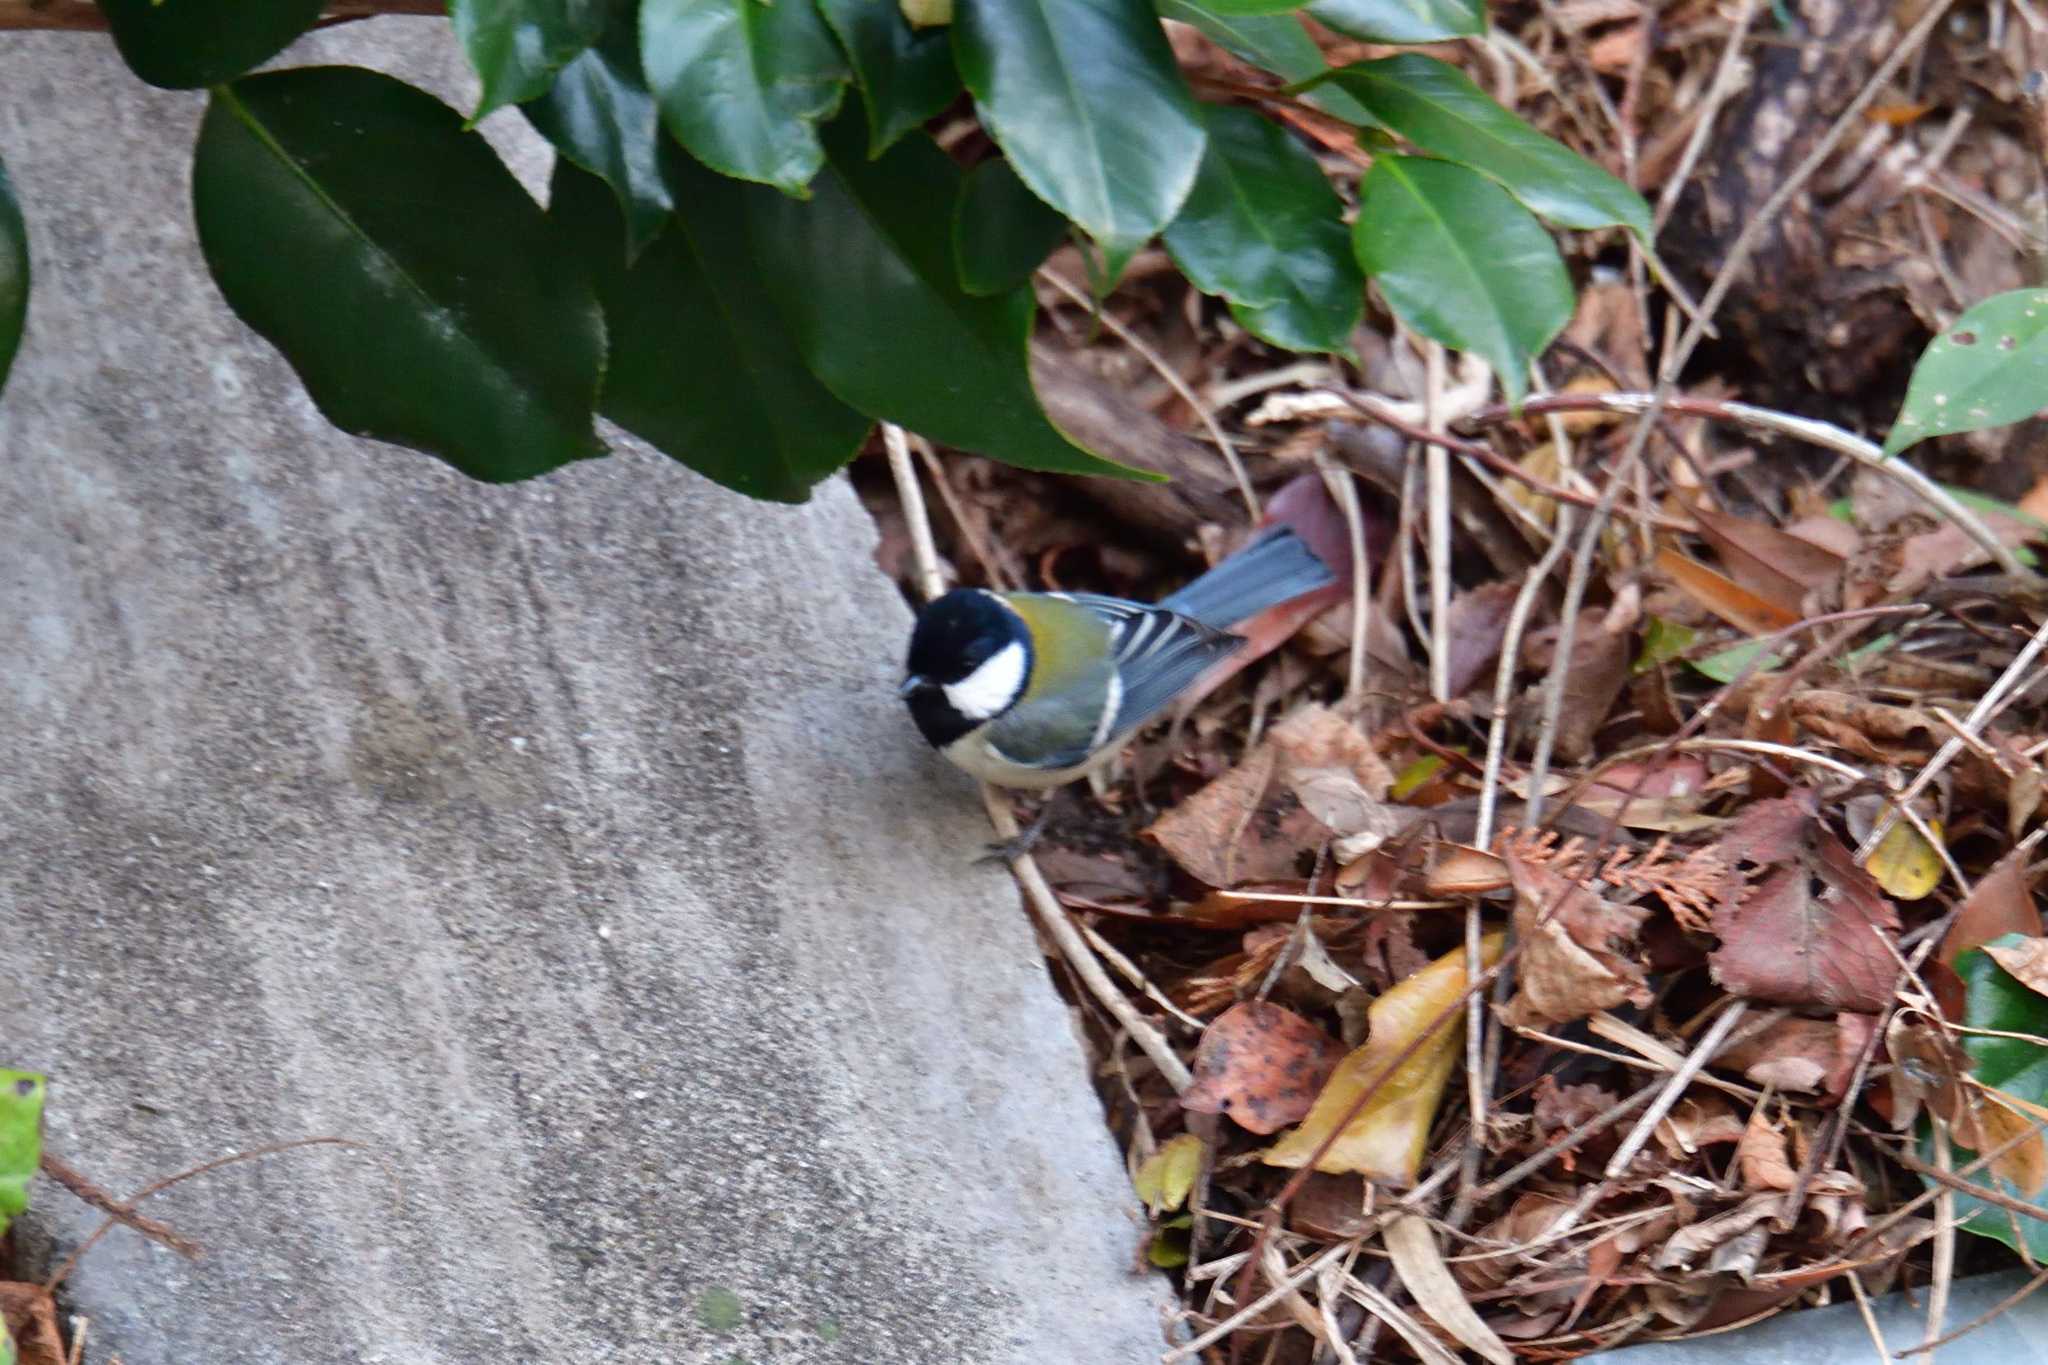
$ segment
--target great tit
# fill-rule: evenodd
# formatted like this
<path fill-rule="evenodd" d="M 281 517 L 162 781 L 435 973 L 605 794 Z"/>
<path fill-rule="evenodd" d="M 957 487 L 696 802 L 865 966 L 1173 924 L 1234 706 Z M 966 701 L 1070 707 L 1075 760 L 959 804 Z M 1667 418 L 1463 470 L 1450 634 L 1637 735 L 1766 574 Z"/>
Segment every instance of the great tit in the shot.
<path fill-rule="evenodd" d="M 915 623 L 900 693 L 923 737 L 969 774 L 1004 787 L 1046 789 L 1077 778 L 1115 754 L 1132 734 L 1171 705 L 1207 670 L 1248 643 L 1227 628 L 1336 582 L 1338 576 L 1291 528 L 1273 524 L 1214 568 L 1153 607 L 1111 596 L 956 589 L 927 603 Z"/>

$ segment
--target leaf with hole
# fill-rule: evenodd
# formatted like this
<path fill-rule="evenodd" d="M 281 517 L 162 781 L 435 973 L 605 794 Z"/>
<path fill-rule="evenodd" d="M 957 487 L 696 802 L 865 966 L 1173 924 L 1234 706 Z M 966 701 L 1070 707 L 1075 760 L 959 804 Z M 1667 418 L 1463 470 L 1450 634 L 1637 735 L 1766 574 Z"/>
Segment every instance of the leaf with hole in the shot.
<path fill-rule="evenodd" d="M 629 267 L 620 250 L 619 213 L 600 181 L 559 160 L 552 185 L 550 215 L 590 265 L 604 310 L 612 354 L 599 405 L 600 412 L 681 463 L 737 491 L 759 498 L 795 503 L 856 454 L 872 424 L 833 396 L 808 371 L 751 257 L 746 199 L 775 192 L 718 176 L 671 147 L 669 172 L 683 205 L 666 231 Z"/>
<path fill-rule="evenodd" d="M 1552 238 L 1519 203 L 1493 181 L 1462 166 L 1427 158 L 1381 155 L 1363 181 L 1353 235 L 1358 261 L 1396 313 L 1418 332 L 1449 347 L 1478 354 L 1493 366 L 1511 400 L 1518 403 L 1526 391 L 1530 363 L 1556 337 L 1571 316 L 1575 301 L 1570 281 Z"/>
<path fill-rule="evenodd" d="M 1484 34 L 1487 23 L 1483 0 L 1314 0 L 1305 11 L 1319 22 L 1340 33 L 1367 41 L 1387 43 L 1423 43 Z"/>
<path fill-rule="evenodd" d="M 853 110 L 823 131 L 828 160 L 809 202 L 750 195 L 755 258 L 809 368 L 843 402 L 873 418 L 897 422 L 936 440 L 1029 469 L 1153 478 L 1080 449 L 1051 425 L 1031 386 L 1026 348 L 1036 305 L 1025 289 L 979 299 L 961 290 L 953 258 L 950 220 L 962 176 L 952 162 L 926 136 L 912 135 L 871 161 L 862 120 Z"/>
<path fill-rule="evenodd" d="M 238 77 L 274 56 L 313 25 L 324 7 L 324 0 L 267 0 L 260 5 L 238 0 L 98 0 L 122 58 L 139 78 L 161 88 L 194 89 Z"/>
<path fill-rule="evenodd" d="M 25 223 L 5 168 L 4 162 L 0 162 L 0 391 L 4 391 L 6 381 L 24 331 L 30 278 L 30 264 Z"/>
<path fill-rule="evenodd" d="M 1622 181 L 1510 113 L 1453 66 L 1418 54 L 1405 53 L 1339 68 L 1308 87 L 1334 82 L 1358 100 L 1381 126 L 1427 152 L 1468 167 L 1498 181 L 1532 211 L 1563 227 L 1586 229 L 1617 225 L 1629 228 L 1647 241 L 1652 231 L 1647 203 Z"/>
<path fill-rule="evenodd" d="M 1080 226 L 1102 247 L 1110 282 L 1142 245 L 1174 218 L 1192 185 L 1203 153 L 1203 124 L 1156 15 L 1146 0 L 958 0 L 952 31 L 956 63 L 986 128 L 1031 190 Z"/>
<path fill-rule="evenodd" d="M 962 88 L 953 60 L 950 37 L 944 27 L 912 28 L 897 5 L 871 0 L 817 0 L 819 9 L 845 49 L 864 102 L 871 139 L 869 153 L 876 156 L 901 137 L 942 113 Z"/>
<path fill-rule="evenodd" d="M 1204 292 L 1226 297 L 1237 320 L 1260 339 L 1289 350 L 1350 353 L 1350 335 L 1363 313 L 1363 283 L 1341 219 L 1342 205 L 1311 153 L 1286 131 L 1248 109 L 1216 106 L 1207 111 L 1208 141 L 1199 173 L 1181 213 L 1165 230 L 1164 244 L 1184 273 Z"/>
<path fill-rule="evenodd" d="M 841 50 L 815 5 L 799 0 L 768 5 L 755 0 L 644 0 L 641 12 L 641 55 L 644 72 L 671 133 L 701 162 L 729 176 L 770 184 L 799 197 L 824 161 L 817 125 L 838 111 L 851 74 Z"/>
<path fill-rule="evenodd" d="M 525 117 L 568 161 L 601 178 L 610 186 L 621 207 L 628 259 L 636 256 L 665 226 L 674 203 L 661 152 L 664 142 L 658 109 L 640 67 L 637 24 L 630 6 L 618 6 L 600 41 L 567 64 L 544 95 L 522 106 Z"/>
<path fill-rule="evenodd" d="M 609 0 L 449 0 L 450 24 L 483 84 L 474 122 L 498 108 L 544 94 L 563 67 L 594 43 L 606 27 Z"/>
<path fill-rule="evenodd" d="M 1028 285 L 1034 272 L 1067 235 L 1067 221 L 1026 187 L 1004 159 L 994 157 L 965 175 L 953 217 L 953 247 L 962 288 L 975 295 L 999 294 Z"/>
<path fill-rule="evenodd" d="M 0 1070 L 0 1232 L 27 1208 L 29 1185 L 40 1166 L 42 1145 L 42 1120 L 47 1084 L 42 1074 L 15 1070 Z"/>
<path fill-rule="evenodd" d="M 1928 346 L 1914 368 L 1903 405 L 1883 449 L 1894 455 L 1929 437 L 1976 430 L 2020 421 L 2048 409 L 2048 289 L 2022 289 L 1995 295 L 1971 307 Z"/>
<path fill-rule="evenodd" d="M 428 451 L 475 478 L 497 482 L 525 478 L 604 451 L 591 419 L 604 355 L 603 321 L 584 271 L 563 252 L 539 208 L 460 115 L 427 94 L 390 77 L 351 66 L 295 69 L 247 77 L 215 89 L 200 131 L 193 169 L 195 215 L 202 252 L 230 307 L 285 354 L 323 414 L 343 430 Z"/>

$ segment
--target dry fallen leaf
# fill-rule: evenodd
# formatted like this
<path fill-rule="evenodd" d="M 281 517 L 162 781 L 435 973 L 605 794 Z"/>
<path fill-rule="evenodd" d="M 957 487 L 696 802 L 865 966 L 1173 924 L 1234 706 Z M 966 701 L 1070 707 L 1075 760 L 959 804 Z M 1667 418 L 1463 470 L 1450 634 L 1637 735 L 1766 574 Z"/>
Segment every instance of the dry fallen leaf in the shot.
<path fill-rule="evenodd" d="M 1276 881 L 1296 875 L 1300 854 L 1328 837 L 1328 830 L 1303 808 L 1291 792 L 1274 792 L 1280 764 L 1279 751 L 1263 743 L 1240 763 L 1161 816 L 1145 833 L 1193 877 L 1213 887 L 1229 887 L 1252 881 Z"/>
<path fill-rule="evenodd" d="M 1817 820 L 1808 820 L 1803 849 L 1716 916 L 1714 928 L 1722 943 L 1709 959 L 1714 980 L 1733 993 L 1773 1003 L 1872 1013 L 1889 1004 L 1899 970 L 1887 943 L 1900 927 L 1895 908 L 1835 835 Z"/>
<path fill-rule="evenodd" d="M 1569 670 L 1565 676 L 1563 704 L 1554 737 L 1555 753 L 1563 760 L 1575 762 L 1591 755 L 1593 739 L 1628 681 L 1631 652 L 1630 633 L 1609 620 L 1608 613 L 1591 610 L 1581 613 L 1574 637 Z M 1538 650 L 1532 648 L 1532 666 L 1547 671 L 1549 664 Z M 1543 689 L 1539 684 L 1530 695 L 1540 697 Z"/>
<path fill-rule="evenodd" d="M 1498 656 L 1512 606 L 1519 592 L 1519 584 L 1501 580 L 1457 595 L 1450 605 L 1446 627 L 1448 650 L 1448 696 L 1459 697 L 1486 678 Z"/>
<path fill-rule="evenodd" d="M 1517 992 L 1507 1006 L 1507 1019 L 1516 1026 L 1548 1027 L 1578 1019 L 1626 1002 L 1645 1006 L 1652 999 L 1641 963 L 1613 946 L 1633 939 L 1648 914 L 1644 909 L 1611 904 L 1586 887 L 1510 852 L 1505 857 L 1515 888 L 1514 929 L 1524 948 L 1516 973 Z"/>
<path fill-rule="evenodd" d="M 1771 1123 L 1764 1105 L 1759 1104 L 1753 1111 L 1737 1145 L 1736 1164 L 1744 1187 L 1754 1190 L 1789 1191 L 1797 1184 L 1797 1171 L 1789 1159 L 1786 1135 Z"/>
<path fill-rule="evenodd" d="M 1371 1005 L 1368 1041 L 1343 1059 L 1302 1123 L 1261 1156 L 1268 1165 L 1299 1168 L 1308 1164 L 1332 1133 L 1337 1134 L 1314 1168 L 1325 1173 L 1357 1173 L 1374 1180 L 1407 1186 L 1416 1179 L 1438 1103 L 1459 1055 L 1465 1016 L 1457 1006 L 1467 984 L 1466 956 L 1462 948 L 1444 956 L 1382 995 Z M 1481 961 L 1488 968 L 1499 959 L 1505 935 L 1495 932 L 1482 939 Z M 1368 1090 L 1373 1093 L 1354 1117 L 1350 1112 Z M 1424 1039 L 1396 1066 L 1396 1059 L 1420 1037 Z M 1441 1019 L 1441 1026 L 1424 1038 L 1424 1031 Z"/>
<path fill-rule="evenodd" d="M 1999 861 L 1976 885 L 1944 936 L 1938 956 L 1940 961 L 1952 967 L 1958 954 L 1982 946 L 2011 932 L 2038 938 L 2044 933 L 2042 918 L 2032 896 L 2030 880 L 2026 872 L 2029 854 L 2026 850 L 2016 850 Z"/>
<path fill-rule="evenodd" d="M 1748 634 L 1761 636 L 1789 627 L 1800 619 L 1799 612 L 1787 610 L 1761 597 L 1707 566 L 1667 547 L 1658 551 L 1656 567 L 1681 590 L 1709 612 Z"/>
<path fill-rule="evenodd" d="M 1819 1092 L 1837 1061 L 1839 1028 L 1831 1021 L 1789 1016 L 1723 1050 L 1712 1064 L 1717 1068 L 1740 1072 L 1757 1085 L 1768 1084 L 1782 1091 Z"/>
<path fill-rule="evenodd" d="M 1654 1137 L 1673 1158 L 1690 1157 L 1709 1145 L 1739 1142 L 1744 1136 L 1745 1126 L 1726 1098 L 1712 1091 L 1680 1100 L 1654 1130 Z"/>
<path fill-rule="evenodd" d="M 1402 1214 L 1389 1222 L 1382 1235 L 1389 1257 L 1404 1287 L 1421 1310 L 1463 1345 L 1496 1365 L 1514 1365 L 1514 1355 L 1500 1338 L 1478 1316 L 1447 1266 L 1428 1221 L 1413 1214 Z"/>
<path fill-rule="evenodd" d="M 1289 1010 L 1263 1001 L 1246 1001 L 1230 1008 L 1208 1025 L 1196 1050 L 1193 1067 L 1196 1082 L 1181 1098 L 1182 1107 L 1192 1112 L 1224 1114 L 1249 1131 L 1267 1135 L 1304 1117 L 1338 1061 L 1341 1048 L 1325 1031 Z"/>
<path fill-rule="evenodd" d="M 2048 938 L 2034 937 L 2017 944 L 2006 945 L 1986 944 L 1982 949 L 2005 971 L 2037 994 L 2048 995 Z"/>
<path fill-rule="evenodd" d="M 1692 514 L 1704 538 L 1712 545 L 1733 581 L 1796 618 L 1805 615 L 1804 600 L 1809 593 L 1835 583 L 1841 576 L 1845 558 L 1774 527 L 1697 507 Z"/>

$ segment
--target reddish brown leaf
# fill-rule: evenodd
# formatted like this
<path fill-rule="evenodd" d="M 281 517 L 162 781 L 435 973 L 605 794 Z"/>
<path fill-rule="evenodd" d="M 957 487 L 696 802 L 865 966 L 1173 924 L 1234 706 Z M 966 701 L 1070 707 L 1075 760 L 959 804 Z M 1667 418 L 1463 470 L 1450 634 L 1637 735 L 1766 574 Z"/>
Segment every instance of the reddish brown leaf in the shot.
<path fill-rule="evenodd" d="M 1609 629 L 1605 612 L 1589 611 L 1582 613 L 1574 637 L 1570 667 L 1564 682 L 1563 705 L 1554 737 L 1556 755 L 1568 761 L 1581 761 L 1592 754 L 1593 740 L 1626 683 L 1629 674 L 1630 640 L 1626 629 Z"/>
<path fill-rule="evenodd" d="M 1768 1002 L 1872 1013 L 1890 1002 L 1899 968 L 1884 943 L 1900 928 L 1895 908 L 1832 833 L 1816 823 L 1810 833 L 1811 852 L 1771 873 L 1736 904 L 1716 915 L 1715 930 L 1723 943 L 1709 958 L 1714 979 L 1733 993 Z"/>
<path fill-rule="evenodd" d="M 1252 1133 L 1269 1134 L 1304 1117 L 1343 1053 L 1342 1046 L 1317 1026 L 1281 1006 L 1249 1000 L 1234 1006 L 1208 1025 L 1195 1054 L 1194 1063 L 1195 1084 L 1182 1096 L 1182 1107 L 1193 1112 L 1224 1114 Z"/>
<path fill-rule="evenodd" d="M 2002 969 L 2036 993 L 2048 996 L 2048 939 L 2034 937 L 2014 945 L 2004 946 L 1988 943 L 1983 949 Z"/>
<path fill-rule="evenodd" d="M 1764 635 L 1795 624 L 1800 618 L 1796 611 L 1789 611 L 1761 597 L 1707 566 L 1667 547 L 1658 552 L 1656 565 L 1676 586 L 1708 611 L 1751 635 Z"/>
<path fill-rule="evenodd" d="M 1838 1060 L 1841 1031 L 1834 1022 L 1790 1016 L 1724 1050 L 1714 1062 L 1716 1068 L 1740 1072 L 1756 1084 L 1770 1084 L 1783 1091 L 1818 1092 L 1823 1088 Z"/>
<path fill-rule="evenodd" d="M 1250 881 L 1274 881 L 1295 875 L 1300 854 L 1328 837 L 1327 829 L 1304 810 L 1291 792 L 1274 791 L 1280 763 L 1278 751 L 1264 743 L 1232 770 L 1215 779 L 1155 822 L 1145 833 L 1191 875 L 1210 886 L 1227 887 Z"/>
<path fill-rule="evenodd" d="M 1976 885 L 1945 934 L 1938 956 L 1941 962 L 1952 967 L 1958 955 L 2012 932 L 2039 938 L 2044 932 L 2042 919 L 2031 893 L 2031 886 L 2025 872 L 2029 854 L 2018 849 L 1999 861 Z"/>
<path fill-rule="evenodd" d="M 1505 858 L 1515 886 L 1514 924 L 1523 953 L 1516 972 L 1517 992 L 1507 1007 L 1508 1018 L 1517 1025 L 1545 1027 L 1568 1022 L 1628 1002 L 1646 1006 L 1652 998 L 1640 964 L 1615 946 L 1632 941 L 1648 913 L 1641 908 L 1613 905 L 1585 887 L 1510 852 Z"/>
<path fill-rule="evenodd" d="M 1752 1113 L 1737 1145 L 1736 1162 L 1744 1187 L 1754 1190 L 1789 1191 L 1797 1182 L 1797 1173 L 1789 1158 L 1786 1135 L 1770 1122 L 1763 1106 L 1759 1105 Z"/>
<path fill-rule="evenodd" d="M 1807 593 L 1837 581 L 1845 564 L 1843 557 L 1776 528 L 1701 508 L 1692 513 L 1704 537 L 1714 548 L 1733 580 L 1796 618 L 1804 614 L 1803 601 Z"/>
<path fill-rule="evenodd" d="M 1446 623 L 1448 651 L 1448 695 L 1457 698 L 1487 677 L 1498 656 L 1506 629 L 1506 625 L 1520 586 L 1511 582 L 1495 582 L 1458 595 L 1450 605 Z"/>

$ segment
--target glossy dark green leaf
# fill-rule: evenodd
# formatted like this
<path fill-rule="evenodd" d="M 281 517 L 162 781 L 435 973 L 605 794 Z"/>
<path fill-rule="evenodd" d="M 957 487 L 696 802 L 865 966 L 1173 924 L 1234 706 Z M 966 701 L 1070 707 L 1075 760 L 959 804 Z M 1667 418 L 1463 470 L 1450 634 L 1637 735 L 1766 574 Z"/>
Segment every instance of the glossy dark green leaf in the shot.
<path fill-rule="evenodd" d="M 692 469 L 749 496 L 796 503 L 858 451 L 871 423 L 825 390 L 806 368 L 749 254 L 745 198 L 775 192 L 718 176 L 672 151 L 672 176 L 683 205 L 675 221 L 629 268 L 619 248 L 621 217 L 600 181 L 558 160 L 551 191 L 550 215 L 593 269 L 613 351 L 598 408 L 604 415 Z"/>
<path fill-rule="evenodd" d="M 1929 345 L 1916 364 L 1901 411 L 1885 443 L 1886 454 L 1896 454 L 1925 438 L 2019 422 L 2048 408 L 2048 291 L 2035 288 L 2002 292 L 1971 307 Z"/>
<path fill-rule="evenodd" d="M 962 291 L 954 269 L 950 224 L 961 175 L 950 159 L 922 134 L 906 137 L 878 159 L 868 160 L 863 121 L 850 113 L 823 131 L 829 160 L 808 203 L 770 196 L 752 196 L 755 256 L 811 371 L 840 399 L 873 418 L 894 421 L 937 440 L 1027 468 L 1094 475 L 1135 473 L 1076 447 L 1050 424 L 1030 384 L 1027 345 L 1035 304 L 1027 290 L 979 299 Z"/>
<path fill-rule="evenodd" d="M 639 60 L 637 14 L 630 0 L 614 3 L 610 23 L 596 44 L 567 64 L 544 96 L 522 106 L 522 112 L 563 157 L 603 179 L 612 188 L 622 211 L 629 260 L 664 228 L 675 199 L 664 172 L 663 137 L 658 108 L 646 85 Z"/>
<path fill-rule="evenodd" d="M 42 1117 L 46 1093 L 45 1077 L 37 1073 L 0 1069 L 0 1232 L 29 1206 L 28 1188 L 40 1165 Z"/>
<path fill-rule="evenodd" d="M 1154 10 L 1146 0 L 958 0 L 952 32 L 959 70 L 987 128 L 1025 184 L 1101 244 L 1112 281 L 1129 257 L 1176 215 L 1193 182 L 1205 142 L 1200 118 Z"/>
<path fill-rule="evenodd" d="M 671 133 L 703 163 L 729 176 L 769 184 L 799 197 L 824 160 L 816 126 L 839 108 L 851 73 L 838 45 L 812 0 L 642 0 L 641 53 L 645 74 Z"/>
<path fill-rule="evenodd" d="M 953 216 L 953 246 L 960 282 L 971 295 L 1001 294 L 1028 285 L 1033 273 L 1067 235 L 1067 221 L 1026 188 L 1005 160 L 994 157 L 966 174 Z"/>
<path fill-rule="evenodd" d="M 1393 43 L 1421 43 L 1483 34 L 1486 26 L 1485 0 L 1316 0 L 1306 8 L 1309 15 L 1333 30 L 1362 40 Z"/>
<path fill-rule="evenodd" d="M 4 165 L 0 162 L 0 392 L 4 392 L 6 380 L 24 331 L 30 276 L 30 265 L 25 224 Z"/>
<path fill-rule="evenodd" d="M 1324 57 L 1295 15 L 1230 15 L 1195 0 L 1157 0 L 1160 17 L 1186 23 L 1238 58 L 1293 83 L 1307 82 L 1329 70 Z M 1305 100 L 1335 117 L 1353 123 L 1370 122 L 1370 114 L 1336 85 L 1323 85 L 1304 93 Z"/>
<path fill-rule="evenodd" d="M 479 480 L 525 478 L 604 450 L 591 425 L 605 349 L 601 316 L 585 272 L 563 250 L 539 209 L 461 116 L 430 96 L 390 77 L 350 66 L 294 69 L 247 77 L 216 89 L 203 122 L 193 169 L 195 216 L 206 262 L 232 308 L 287 356 L 323 414 L 344 430 L 429 451 Z"/>
<path fill-rule="evenodd" d="M 961 83 L 953 61 L 950 38 L 944 27 L 915 29 L 905 20 L 900 6 L 883 0 L 817 0 L 818 7 L 846 50 L 864 101 L 871 138 L 870 155 L 878 155 L 901 137 L 940 114 L 961 91 Z"/>
<path fill-rule="evenodd" d="M 1418 332 L 1450 347 L 1479 354 L 1493 366 L 1512 402 L 1525 394 L 1529 365 L 1569 321 L 1575 302 L 1571 284 L 1551 235 L 1497 183 L 1465 167 L 1432 159 L 1386 155 L 1377 158 L 1362 184 L 1353 237 L 1359 262 L 1397 314 Z"/>
<path fill-rule="evenodd" d="M 1229 16 L 1264 16 L 1288 13 L 1303 8 L 1308 0 L 1205 0 L 1206 7 L 1217 14 Z"/>
<path fill-rule="evenodd" d="M 561 69 L 598 39 L 607 19 L 608 0 L 449 0 L 450 24 L 482 81 L 482 94 L 474 118 L 478 120 L 499 107 L 531 99 L 545 92 Z"/>
<path fill-rule="evenodd" d="M 2007 973 L 1982 949 L 1960 953 L 1954 965 L 1966 986 L 1965 1024 L 1973 1028 L 2036 1037 L 2048 1037 L 2048 1000 Z M 2048 1106 L 2048 1047 L 2009 1037 L 1960 1034 L 1961 1045 L 1973 1060 L 1972 1074 L 1978 1081 L 2036 1106 Z M 2001 1171 L 1984 1169 L 1969 1178 L 2042 1210 L 2038 1216 L 2026 1217 L 1959 1191 L 1954 1194 L 1956 1212 L 1963 1229 L 2015 1246 L 2015 1223 L 2031 1257 L 2048 1257 L 2048 1191 L 2021 1189 Z M 2027 941 L 2021 934 L 2008 934 L 1993 942 L 1996 947 L 2018 947 Z M 1967 1164 L 1976 1154 L 1959 1147 L 1952 1154 L 1957 1165 Z M 1923 1159 L 1931 1159 L 1931 1138 L 1922 1138 Z M 2031 1116 L 2014 1115 L 2018 1123 L 2031 1124 Z"/>
<path fill-rule="evenodd" d="M 267 0 L 253 5 L 249 0 L 98 0 L 122 58 L 136 75 L 153 86 L 182 89 L 210 85 L 239 76 L 272 57 L 312 26 L 323 8 L 324 0 Z"/>
<path fill-rule="evenodd" d="M 1621 224 L 1647 239 L 1651 232 L 1650 213 L 1642 197 L 1614 176 L 1528 125 L 1488 97 L 1463 73 L 1445 63 L 1416 54 L 1406 53 L 1340 68 L 1324 78 L 1351 93 L 1381 125 L 1426 151 L 1478 170 L 1500 182 L 1533 211 L 1562 226 L 1586 229 Z"/>
<path fill-rule="evenodd" d="M 1311 153 L 1286 131 L 1247 108 L 1216 106 L 1207 110 L 1208 145 L 1196 183 L 1180 215 L 1165 231 L 1164 243 L 1186 276 L 1205 292 L 1223 296 L 1242 325 L 1269 343 L 1291 350 L 1349 352 L 1349 336 L 1362 315 L 1364 286 L 1341 215 L 1343 206 Z"/>

